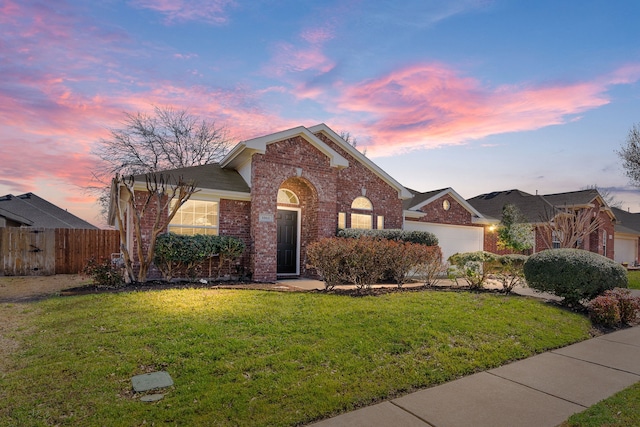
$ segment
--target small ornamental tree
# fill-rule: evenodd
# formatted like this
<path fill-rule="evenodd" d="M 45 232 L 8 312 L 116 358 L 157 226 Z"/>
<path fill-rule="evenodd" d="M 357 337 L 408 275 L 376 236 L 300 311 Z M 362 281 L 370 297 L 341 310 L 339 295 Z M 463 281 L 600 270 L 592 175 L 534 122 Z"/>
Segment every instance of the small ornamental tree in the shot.
<path fill-rule="evenodd" d="M 164 231 L 179 209 L 197 190 L 195 182 L 186 182 L 180 177 L 175 178 L 170 175 L 160 173 L 156 174 L 150 173 L 145 175 L 146 190 L 139 190 L 135 188 L 136 182 L 133 176 L 117 176 L 113 178 L 112 184 L 114 211 L 117 227 L 120 233 L 121 247 L 126 273 L 125 279 L 126 283 L 137 282 L 146 282 L 149 269 L 152 264 L 157 237 Z M 134 238 L 134 253 L 130 253 L 126 245 L 127 239 L 126 219 L 127 211 L 131 216 L 131 225 Z M 148 215 L 153 222 L 149 231 L 143 238 L 142 222 Z M 140 264 L 136 275 L 134 268 L 134 259 Z"/>
<path fill-rule="evenodd" d="M 519 254 L 506 254 L 498 257 L 497 262 L 494 268 L 494 274 L 503 287 L 503 291 L 508 294 L 512 291 L 515 286 L 525 284 L 524 273 L 524 264 L 528 258 L 528 256 Z"/>
<path fill-rule="evenodd" d="M 493 267 L 498 260 L 499 256 L 490 252 L 482 251 L 457 253 L 449 257 L 449 262 L 454 270 L 453 272 L 456 276 L 456 281 L 458 276 L 463 278 L 468 284 L 471 289 L 482 289 Z"/>
<path fill-rule="evenodd" d="M 502 210 L 502 219 L 499 227 L 497 231 L 498 235 L 498 247 L 502 249 L 510 249 L 516 252 L 520 252 L 532 248 L 534 243 L 534 231 L 533 227 L 522 214 L 518 208 L 512 204 L 505 204 Z"/>

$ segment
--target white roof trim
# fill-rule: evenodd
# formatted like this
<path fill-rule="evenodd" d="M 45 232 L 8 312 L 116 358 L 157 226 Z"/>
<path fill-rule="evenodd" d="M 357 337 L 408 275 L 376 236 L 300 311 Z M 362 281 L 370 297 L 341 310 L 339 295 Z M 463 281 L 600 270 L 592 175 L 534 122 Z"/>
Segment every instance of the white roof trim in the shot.
<path fill-rule="evenodd" d="M 447 188 L 433 196 L 417 205 L 411 207 L 412 212 L 414 210 L 418 211 L 421 208 L 431 203 L 447 194 L 449 194 L 462 206 L 473 215 L 479 219 L 486 218 L 478 211 L 461 196 L 457 192 L 451 188 Z"/>
<path fill-rule="evenodd" d="M 346 168 L 349 164 L 347 159 L 346 159 L 319 139 L 308 129 L 303 126 L 294 128 L 241 142 L 236 145 L 225 157 L 221 162 L 222 167 L 230 167 L 234 168 L 244 163 L 255 153 L 264 154 L 268 145 L 280 141 L 299 136 L 302 137 L 327 156 L 330 160 L 330 166 L 340 168 Z"/>
<path fill-rule="evenodd" d="M 396 188 L 400 199 L 409 199 L 413 197 L 412 193 L 384 171 L 354 147 L 347 143 L 338 135 L 324 123 L 322 123 L 308 128 L 309 131 L 313 133 L 323 133 L 339 146 L 346 151 L 369 169 L 376 175 L 392 187 Z"/>

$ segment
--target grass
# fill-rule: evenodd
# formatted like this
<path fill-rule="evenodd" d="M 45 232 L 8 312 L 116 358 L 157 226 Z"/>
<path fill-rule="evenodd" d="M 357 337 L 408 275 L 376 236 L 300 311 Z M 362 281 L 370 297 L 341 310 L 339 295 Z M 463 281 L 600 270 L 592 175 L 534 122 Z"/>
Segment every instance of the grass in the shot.
<path fill-rule="evenodd" d="M 25 305 L 28 320 L 8 336 L 19 343 L 0 379 L 0 425 L 138 425 L 145 424 L 285 426 L 307 423 L 415 390 L 588 338 L 591 325 L 586 318 L 536 300 L 514 296 L 449 292 L 408 292 L 357 298 L 326 294 L 202 289 L 96 295 L 50 299 Z M 142 403 L 131 390 L 131 376 L 156 370 L 167 370 L 176 383 L 157 404 Z"/>
<path fill-rule="evenodd" d="M 628 274 L 629 286 L 630 289 L 640 289 L 640 270 L 631 270 L 626 273 Z"/>
<path fill-rule="evenodd" d="M 640 412 L 636 409 L 640 407 L 640 381 L 634 385 L 626 389 L 619 392 L 613 396 L 602 401 L 580 413 L 572 415 L 566 422 L 562 424 L 562 427 L 598 427 L 602 426 L 619 427 L 634 427 L 640 425 Z"/>

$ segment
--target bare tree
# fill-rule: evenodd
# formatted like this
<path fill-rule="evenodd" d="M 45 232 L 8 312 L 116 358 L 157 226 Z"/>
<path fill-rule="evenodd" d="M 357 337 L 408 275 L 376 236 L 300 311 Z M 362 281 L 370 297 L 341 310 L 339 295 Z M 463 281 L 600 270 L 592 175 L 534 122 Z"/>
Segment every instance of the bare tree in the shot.
<path fill-rule="evenodd" d="M 121 247 L 126 273 L 125 279 L 127 283 L 136 282 L 146 282 L 149 269 L 153 260 L 155 246 L 158 235 L 163 232 L 176 214 L 178 210 L 197 190 L 195 182 L 186 182 L 180 177 L 174 179 L 169 175 L 149 173 L 145 175 L 146 189 L 135 190 L 136 181 L 133 176 L 126 177 L 118 175 L 112 179 L 112 198 L 114 214 L 117 226 L 120 233 Z M 126 244 L 127 240 L 126 218 L 128 214 L 132 217 L 131 224 L 135 247 L 133 254 L 129 252 Z M 141 223 L 147 214 L 154 221 L 149 234 L 143 237 Z M 134 262 L 134 254 L 139 264 L 139 269 L 136 276 L 133 266 Z"/>
<path fill-rule="evenodd" d="M 112 177 L 117 175 L 126 176 L 219 162 L 228 151 L 231 145 L 231 141 L 225 128 L 216 126 L 214 122 L 201 119 L 192 115 L 185 109 L 178 110 L 171 107 L 154 107 L 154 113 L 150 115 L 139 112 L 134 114 L 126 113 L 121 127 L 110 129 L 110 136 L 100 140 L 92 152 L 100 161 L 93 173 L 95 185 L 87 189 L 97 195 L 105 213 L 108 206 L 109 198 L 108 190 Z"/>
<path fill-rule="evenodd" d="M 627 176 L 635 186 L 640 186 L 640 124 L 634 124 L 627 135 L 626 143 L 617 153 L 623 162 L 623 167 Z"/>
<path fill-rule="evenodd" d="M 351 135 L 351 133 L 346 131 L 341 131 L 339 135 L 343 140 L 353 147 L 357 149 L 358 142 L 356 137 Z M 361 153 L 366 156 L 367 151 L 366 147 Z"/>
<path fill-rule="evenodd" d="M 546 211 L 542 218 L 539 227 L 541 237 L 545 244 L 549 248 L 553 248 L 555 242 L 561 248 L 575 248 L 580 246 L 582 242 L 603 225 L 602 219 L 597 215 L 593 215 L 594 210 L 588 209 L 573 210 L 571 209 L 555 209 L 550 211 Z"/>
<path fill-rule="evenodd" d="M 623 204 L 623 201 L 617 199 L 610 189 L 606 188 L 600 187 L 596 184 L 595 184 L 581 188 L 583 190 L 588 190 L 593 189 L 597 191 L 605 202 L 606 202 L 609 207 L 615 207 L 621 209 Z"/>

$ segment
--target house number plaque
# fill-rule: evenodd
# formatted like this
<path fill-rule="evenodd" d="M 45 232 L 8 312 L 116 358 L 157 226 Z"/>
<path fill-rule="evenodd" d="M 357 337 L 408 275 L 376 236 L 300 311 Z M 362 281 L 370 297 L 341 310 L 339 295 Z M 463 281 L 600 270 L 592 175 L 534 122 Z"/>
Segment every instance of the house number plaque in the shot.
<path fill-rule="evenodd" d="M 269 213 L 260 213 L 259 216 L 259 222 L 274 222 L 274 215 Z"/>

